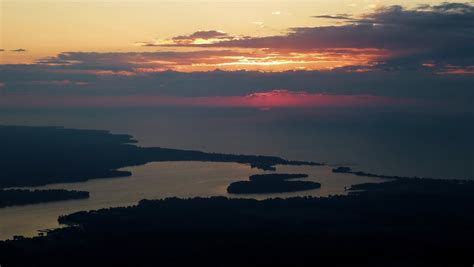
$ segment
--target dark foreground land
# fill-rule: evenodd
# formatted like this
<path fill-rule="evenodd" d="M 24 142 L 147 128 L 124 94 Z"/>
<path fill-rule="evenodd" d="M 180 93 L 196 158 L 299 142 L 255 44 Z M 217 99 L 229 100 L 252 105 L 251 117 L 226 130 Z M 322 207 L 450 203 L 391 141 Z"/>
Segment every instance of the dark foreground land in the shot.
<path fill-rule="evenodd" d="M 305 174 L 277 174 L 262 174 L 252 175 L 249 177 L 249 181 L 239 181 L 231 183 L 227 188 L 227 192 L 233 194 L 251 194 L 274 193 L 295 192 L 316 189 L 320 188 L 322 184 L 308 181 L 290 181 L 293 179 L 307 178 L 309 176 Z"/>
<path fill-rule="evenodd" d="M 63 190 L 59 189 L 51 190 L 27 190 L 19 189 L 1 190 L 0 188 L 0 208 L 11 206 L 32 204 L 39 203 L 59 201 L 66 200 L 78 199 L 82 199 L 89 198 L 89 192 L 81 191 L 75 191 Z"/>
<path fill-rule="evenodd" d="M 106 131 L 92 130 L 80 130 L 50 127 L 0 126 L 0 145 L 1 149 L 0 158 L 2 165 L 0 172 L 0 188 L 31 186 L 37 186 L 55 183 L 75 182 L 98 178 L 129 176 L 130 172 L 117 170 L 124 167 L 142 165 L 149 162 L 166 161 L 197 161 L 220 162 L 233 162 L 251 165 L 253 167 L 268 170 L 275 170 L 274 165 L 321 165 L 318 163 L 286 160 L 278 157 L 209 153 L 197 151 L 170 149 L 155 147 L 142 147 L 134 145 L 135 141 L 128 135 L 112 134 Z"/>
<path fill-rule="evenodd" d="M 474 258 L 474 182 L 439 180 L 401 179 L 378 184 L 366 184 L 353 187 L 358 190 L 347 196 L 336 196 L 325 198 L 308 198 L 274 199 L 262 201 L 243 199 L 210 198 L 151 200 L 143 200 L 136 206 L 124 208 L 113 208 L 90 212 L 80 212 L 58 218 L 60 222 L 75 226 L 57 230 L 47 236 L 0 243 L 0 264 L 5 267 L 12 266 L 342 266 L 472 266 Z"/>

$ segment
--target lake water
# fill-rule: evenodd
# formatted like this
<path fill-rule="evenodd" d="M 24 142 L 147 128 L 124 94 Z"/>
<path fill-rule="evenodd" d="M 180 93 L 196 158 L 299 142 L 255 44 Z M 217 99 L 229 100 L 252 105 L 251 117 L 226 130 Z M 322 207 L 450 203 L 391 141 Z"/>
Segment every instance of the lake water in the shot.
<path fill-rule="evenodd" d="M 441 178 L 474 179 L 474 114 L 464 114 L 409 111 L 373 110 L 287 110 L 283 109 L 267 110 L 239 109 L 174 109 L 170 108 L 140 109 L 131 109 L 0 110 L 0 124 L 10 125 L 57 126 L 85 129 L 102 129 L 117 133 L 133 134 L 141 146 L 155 146 L 236 154 L 272 155 L 294 160 L 305 160 L 335 164 L 351 164 L 353 169 L 379 174 Z M 229 163 L 168 162 L 150 164 L 126 169 L 133 171 L 133 177 L 95 180 L 83 183 L 49 185 L 42 188 L 59 188 L 90 191 L 90 199 L 0 209 L 0 240 L 16 234 L 29 236 L 35 235 L 37 230 L 58 227 L 57 219 L 59 215 L 77 211 L 136 204 L 140 200 L 146 198 L 182 197 L 227 195 L 225 190 L 230 181 L 245 180 L 249 175 L 259 172 L 244 165 Z M 285 172 L 309 173 L 310 179 L 322 183 L 322 189 L 290 194 L 248 196 L 259 198 L 279 196 L 343 194 L 345 186 L 358 183 L 378 180 L 348 175 L 331 173 L 330 167 L 297 167 L 279 166 L 278 171 Z"/>
<path fill-rule="evenodd" d="M 297 110 L 289 109 L 260 110 L 252 109 L 186 109 L 160 108 L 98 109 L 4 110 L 0 109 L 0 124 L 8 125 L 59 126 L 83 129 L 103 129 L 118 133 L 132 134 L 144 146 L 156 146 L 181 149 L 190 149 L 221 153 L 273 155 L 295 160 L 305 160 L 337 164 L 357 164 L 354 169 L 369 172 L 391 175 L 445 178 L 474 179 L 474 114 L 442 113 L 407 110 L 367 109 L 336 110 L 326 109 Z"/>
<path fill-rule="evenodd" d="M 303 180 L 320 182 L 323 186 L 319 189 L 300 192 L 277 194 L 241 195 L 227 195 L 226 188 L 232 181 L 247 180 L 250 175 L 263 172 L 242 164 L 230 163 L 182 162 L 158 162 L 130 168 L 124 168 L 133 172 L 132 177 L 104 179 L 97 179 L 79 183 L 58 184 L 36 187 L 36 189 L 65 189 L 90 191 L 90 199 L 57 202 L 5 208 L 0 209 L 0 240 L 11 238 L 15 235 L 33 236 L 38 234 L 37 230 L 56 228 L 60 226 L 57 221 L 58 216 L 82 210 L 91 210 L 110 207 L 135 205 L 140 199 L 158 199 L 175 196 L 186 198 L 200 196 L 250 197 L 260 199 L 272 197 L 311 196 L 324 196 L 340 194 L 345 194 L 344 188 L 354 184 L 366 182 L 380 182 L 380 179 L 332 173 L 330 167 L 292 166 L 277 166 L 278 171 L 287 173 L 306 173 L 310 177 Z"/>

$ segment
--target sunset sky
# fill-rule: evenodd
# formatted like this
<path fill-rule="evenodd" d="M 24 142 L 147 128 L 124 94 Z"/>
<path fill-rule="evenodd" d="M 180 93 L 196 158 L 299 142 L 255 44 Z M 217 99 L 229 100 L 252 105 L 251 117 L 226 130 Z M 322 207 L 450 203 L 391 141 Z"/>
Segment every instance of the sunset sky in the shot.
<path fill-rule="evenodd" d="M 456 108 L 469 108 L 469 101 L 473 99 L 474 53 L 474 2 L 464 2 L 380 0 L 254 1 L 86 1 L 58 0 L 44 1 L 22 0 L 1 0 L 0 64 L 0 105 L 12 107 L 55 105 L 80 105 L 85 102 L 100 105 L 189 105 L 199 106 L 213 101 L 206 99 L 173 99 L 177 97 L 244 97 L 243 100 L 228 99 L 229 106 L 241 106 L 254 106 L 245 102 L 255 96 L 289 97 L 287 105 L 281 103 L 275 106 L 297 106 L 301 97 L 301 107 L 339 102 L 329 98 L 319 99 L 317 95 L 337 95 L 354 98 L 349 101 L 343 97 L 339 103 L 366 105 L 366 97 L 380 98 L 380 104 L 392 103 L 439 102 L 448 106 L 456 102 Z M 211 105 L 222 106 L 225 101 L 221 98 Z M 125 96 L 133 96 L 128 102 Z M 262 92 L 270 95 L 257 95 Z M 313 102 L 306 100 L 316 98 Z"/>

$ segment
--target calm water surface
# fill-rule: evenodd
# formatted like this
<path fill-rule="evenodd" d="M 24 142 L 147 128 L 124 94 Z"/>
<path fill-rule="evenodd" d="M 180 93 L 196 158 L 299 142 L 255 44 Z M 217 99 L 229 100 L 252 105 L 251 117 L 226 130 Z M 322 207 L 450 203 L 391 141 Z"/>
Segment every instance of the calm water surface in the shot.
<path fill-rule="evenodd" d="M 304 160 L 337 164 L 353 163 L 355 170 L 392 175 L 440 178 L 474 179 L 474 114 L 444 114 L 404 111 L 391 112 L 387 110 L 298 110 L 276 109 L 267 111 L 247 109 L 174 109 L 170 108 L 144 109 L 108 109 L 20 110 L 18 111 L 0 109 L 0 124 L 8 125 L 59 126 L 84 129 L 100 129 L 133 135 L 141 146 L 156 146 L 180 149 L 188 149 L 235 154 L 272 155 L 295 160 Z"/>
<path fill-rule="evenodd" d="M 6 208 L 0 209 L 0 239 L 8 239 L 15 235 L 33 236 L 38 234 L 37 230 L 55 228 L 60 226 L 57 222 L 57 216 L 83 210 L 90 210 L 111 207 L 135 205 L 140 199 L 157 199 L 176 196 L 186 198 L 198 196 L 220 196 L 237 197 L 226 193 L 226 189 L 230 182 L 241 180 L 247 180 L 249 175 L 263 172 L 242 164 L 230 163 L 179 162 L 159 162 L 123 169 L 132 171 L 133 175 L 130 177 L 92 180 L 87 182 L 49 185 L 41 187 L 35 189 L 58 189 L 81 190 L 90 191 L 90 198 L 83 200 L 74 200 Z M 293 173 L 306 173 L 310 176 L 304 180 L 320 182 L 323 186 L 319 189 L 293 193 L 277 194 L 248 195 L 244 196 L 261 199 L 272 197 L 312 196 L 325 196 L 337 194 L 345 194 L 344 187 L 363 182 L 377 182 L 382 180 L 365 177 L 360 177 L 344 174 L 333 174 L 330 167 L 290 166 L 277 166 L 278 171 Z"/>
<path fill-rule="evenodd" d="M 0 125 L 62 126 L 72 128 L 109 130 L 115 133 L 133 134 L 141 146 L 155 146 L 237 154 L 273 155 L 295 160 L 305 160 L 335 164 L 353 163 L 355 170 L 392 175 L 444 178 L 474 179 L 474 114 L 445 114 L 404 111 L 374 110 L 294 110 L 278 109 L 265 111 L 248 109 L 174 109 L 170 108 L 142 109 L 126 109 L 0 110 Z M 227 196 L 226 188 L 231 181 L 245 180 L 249 175 L 260 172 L 245 165 L 229 163 L 168 162 L 151 164 L 125 169 L 133 171 L 133 176 L 125 178 L 101 179 L 80 183 L 49 185 L 41 188 L 59 188 L 90 191 L 90 199 L 0 209 L 0 240 L 17 234 L 29 236 L 36 234 L 38 229 L 58 227 L 57 216 L 78 211 L 136 204 L 138 200 L 170 197 Z M 298 167 L 279 166 L 278 171 L 308 173 L 312 180 L 322 183 L 322 189 L 296 193 L 248 196 L 257 198 L 304 195 L 325 196 L 331 194 L 343 194 L 345 186 L 373 180 L 368 178 L 332 173 L 329 167 Z"/>

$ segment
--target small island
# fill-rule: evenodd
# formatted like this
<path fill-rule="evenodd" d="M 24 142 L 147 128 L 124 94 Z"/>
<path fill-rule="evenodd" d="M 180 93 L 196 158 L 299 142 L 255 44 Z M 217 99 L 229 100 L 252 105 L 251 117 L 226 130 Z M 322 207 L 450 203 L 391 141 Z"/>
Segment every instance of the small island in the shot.
<path fill-rule="evenodd" d="M 306 174 L 286 174 L 276 173 L 274 174 L 257 174 L 249 176 L 249 180 L 255 182 L 268 182 L 281 181 L 295 179 L 303 178 L 307 178 L 309 176 Z"/>
<path fill-rule="evenodd" d="M 231 194 L 253 194 L 276 193 L 295 192 L 316 189 L 320 188 L 322 184 L 308 181 L 288 181 L 288 180 L 308 177 L 308 174 L 260 174 L 258 175 L 253 175 L 249 177 L 249 181 L 239 181 L 231 183 L 228 187 L 227 192 Z"/>
<path fill-rule="evenodd" d="M 74 191 L 58 189 L 59 190 L 34 190 L 12 189 L 7 190 L 0 190 L 0 208 L 12 206 L 22 205 L 33 204 L 66 200 L 79 199 L 84 199 L 89 198 L 89 192 L 81 191 Z"/>
<path fill-rule="evenodd" d="M 352 173 L 352 169 L 349 167 L 342 166 L 340 167 L 334 168 L 333 167 L 332 172 L 337 173 Z"/>

